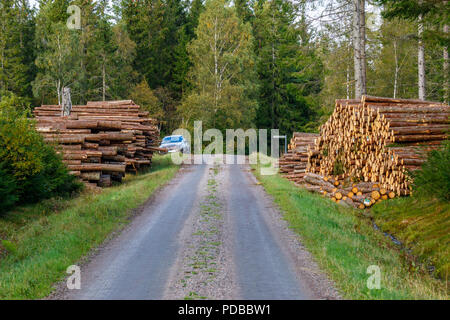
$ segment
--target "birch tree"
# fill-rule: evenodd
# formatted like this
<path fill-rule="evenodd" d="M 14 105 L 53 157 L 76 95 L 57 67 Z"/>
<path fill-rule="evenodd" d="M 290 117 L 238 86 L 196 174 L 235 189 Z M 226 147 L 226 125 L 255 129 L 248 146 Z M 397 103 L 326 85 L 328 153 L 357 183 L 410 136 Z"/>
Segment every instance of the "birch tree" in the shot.
<path fill-rule="evenodd" d="M 354 66 L 355 88 L 355 98 L 359 99 L 362 95 L 367 93 L 366 84 L 366 63 L 365 40 L 365 0 L 353 0 L 353 35 L 354 57 Z"/>
<path fill-rule="evenodd" d="M 425 69 L 425 49 L 423 41 L 423 32 L 424 30 L 423 15 L 419 13 L 418 22 L 418 94 L 420 100 L 426 100 Z M 422 1 L 419 1 L 419 4 L 422 4 Z"/>
<path fill-rule="evenodd" d="M 78 42 L 78 34 L 74 33 L 66 27 L 65 23 L 56 23 L 52 28 L 52 32 L 45 39 L 45 50 L 41 51 L 36 60 L 36 65 L 39 70 L 36 78 L 33 82 L 33 91 L 36 96 L 41 97 L 42 100 L 56 102 L 61 105 L 62 91 L 62 87 L 72 87 L 77 80 L 77 76 L 80 72 L 80 58 L 77 53 L 73 48 Z M 56 100 L 52 99 L 56 96 Z"/>
<path fill-rule="evenodd" d="M 448 45 L 444 43 L 443 52 L 443 62 L 444 82 L 444 101 L 449 104 L 449 60 Z M 448 31 L 449 27 L 447 21 L 447 13 L 446 15 L 446 19 L 444 23 L 443 29 L 444 37 L 448 37 Z M 449 1 L 444 1 L 445 5 L 447 5 Z"/>
<path fill-rule="evenodd" d="M 376 0 L 379 4 L 383 5 L 383 16 L 388 18 L 399 17 L 417 22 L 417 35 L 418 39 L 417 54 L 418 71 L 417 69 L 418 81 L 417 85 L 419 99 L 433 99 L 448 100 L 448 52 L 447 50 L 449 42 L 448 33 L 448 18 L 449 6 L 448 1 L 424 0 Z M 433 63 L 436 58 L 434 49 L 439 46 L 443 47 L 443 66 L 439 60 L 438 71 Z M 437 81 L 441 85 L 443 90 L 437 90 Z M 426 61 L 426 53 L 433 56 Z M 428 89 L 426 86 L 426 81 L 428 81 Z M 438 55 L 442 58 L 442 52 Z M 439 81 L 433 80 L 439 77 Z"/>
<path fill-rule="evenodd" d="M 198 27 L 196 31 L 196 38 L 188 46 L 188 51 L 193 65 L 190 72 L 190 77 L 193 88 L 189 94 L 185 95 L 183 103 L 179 109 L 187 125 L 194 120 L 203 120 L 206 126 L 220 129 L 233 128 L 239 126 L 250 126 L 256 106 L 254 76 L 254 57 L 252 49 L 252 39 L 250 26 L 241 22 L 236 13 L 234 8 L 229 6 L 228 2 L 224 0 L 211 0 L 206 3 L 205 11 L 200 15 Z"/>

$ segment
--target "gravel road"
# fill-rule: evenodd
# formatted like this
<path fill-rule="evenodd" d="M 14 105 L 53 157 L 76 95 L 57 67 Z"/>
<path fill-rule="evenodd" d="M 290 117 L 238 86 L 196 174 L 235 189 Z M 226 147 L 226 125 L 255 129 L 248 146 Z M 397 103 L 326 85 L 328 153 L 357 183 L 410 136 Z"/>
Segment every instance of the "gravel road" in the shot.
<path fill-rule="evenodd" d="M 319 269 L 298 238 L 288 227 L 270 198 L 258 184 L 247 165 L 204 164 L 184 166 L 175 179 L 154 197 L 122 232 L 104 245 L 81 266 L 81 290 L 68 290 L 62 282 L 50 299 L 335 299 L 339 297 L 333 285 Z"/>

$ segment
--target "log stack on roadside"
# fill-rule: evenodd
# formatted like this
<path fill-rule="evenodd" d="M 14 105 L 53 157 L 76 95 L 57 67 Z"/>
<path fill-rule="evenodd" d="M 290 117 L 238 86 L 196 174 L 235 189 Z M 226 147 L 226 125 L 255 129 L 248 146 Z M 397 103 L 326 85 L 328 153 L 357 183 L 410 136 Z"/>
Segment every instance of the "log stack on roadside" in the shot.
<path fill-rule="evenodd" d="M 292 137 L 288 146 L 288 152 L 281 157 L 279 161 L 279 168 L 280 172 L 284 174 L 287 179 L 296 183 L 299 183 L 303 181 L 303 178 L 306 173 L 306 169 L 308 161 L 308 152 L 315 144 L 315 139 L 319 137 L 319 134 L 309 133 L 295 132 Z"/>
<path fill-rule="evenodd" d="M 313 173 L 307 173 L 304 177 L 304 183 L 301 185 L 307 190 L 318 193 L 330 198 L 334 202 L 348 205 L 357 208 L 363 209 L 371 206 L 377 202 L 394 198 L 397 195 L 392 191 L 390 191 L 382 187 L 378 183 L 364 182 L 353 183 L 348 179 L 339 179 L 339 177 L 329 176 L 323 176 Z"/>
<path fill-rule="evenodd" d="M 153 152 L 158 150 L 159 140 L 159 130 L 154 119 L 148 117 L 148 112 L 140 110 L 140 107 L 130 100 L 120 101 L 90 102 L 82 106 L 73 106 L 69 116 L 61 117 L 61 106 L 55 105 L 44 105 L 35 109 L 34 113 L 37 121 L 36 128 L 44 137 L 46 141 L 57 145 L 58 152 L 62 153 L 64 161 L 72 174 L 79 176 L 85 184 L 105 187 L 111 185 L 111 181 L 121 181 L 127 171 L 135 171 L 150 166 Z"/>
<path fill-rule="evenodd" d="M 439 148 L 443 140 L 448 139 L 450 107 L 444 104 L 424 101 L 363 96 L 362 100 L 336 100 L 335 110 L 326 123 L 321 127 L 320 136 L 308 154 L 307 172 L 323 177 L 322 179 L 337 181 L 346 188 L 362 185 L 364 190 L 370 191 L 370 198 L 366 194 L 363 202 L 366 207 L 377 201 L 397 196 L 408 195 L 410 191 L 410 178 L 407 172 L 417 170 L 425 160 L 429 151 Z M 311 190 L 316 189 L 323 192 L 320 188 L 310 187 Z M 362 206 L 359 200 L 357 207 Z"/>

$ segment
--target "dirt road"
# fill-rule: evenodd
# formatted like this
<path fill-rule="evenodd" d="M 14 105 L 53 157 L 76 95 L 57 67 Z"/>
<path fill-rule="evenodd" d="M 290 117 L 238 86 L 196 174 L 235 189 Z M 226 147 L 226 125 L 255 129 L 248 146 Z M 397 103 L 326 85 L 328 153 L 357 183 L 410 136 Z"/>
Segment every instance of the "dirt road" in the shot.
<path fill-rule="evenodd" d="M 183 167 L 179 175 L 159 193 L 127 227 L 123 232 L 103 246 L 81 269 L 81 290 L 63 289 L 53 297 L 59 299 L 334 299 L 338 297 L 332 285 L 317 267 L 294 233 L 289 229 L 270 199 L 255 179 L 246 165 L 194 165 Z"/>

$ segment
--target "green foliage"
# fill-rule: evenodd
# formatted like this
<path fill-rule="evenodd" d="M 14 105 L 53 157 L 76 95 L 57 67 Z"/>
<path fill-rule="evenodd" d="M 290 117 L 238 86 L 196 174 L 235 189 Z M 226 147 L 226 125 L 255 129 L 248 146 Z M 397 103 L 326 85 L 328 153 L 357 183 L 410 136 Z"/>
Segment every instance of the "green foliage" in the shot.
<path fill-rule="evenodd" d="M 0 214 L 16 203 L 33 202 L 56 195 L 67 195 L 79 189 L 80 185 L 74 176 L 69 175 L 65 166 L 62 162 L 60 156 L 56 154 L 52 146 L 45 143 L 40 135 L 35 130 L 32 122 L 26 118 L 26 114 L 11 107 L 5 106 L 5 101 L 1 101 L 0 106 L 0 174 L 1 179 L 0 188 L 2 195 L 2 201 Z"/>
<path fill-rule="evenodd" d="M 255 73 L 255 61 L 252 46 L 252 38 L 250 25 L 242 23 L 237 16 L 234 8 L 229 6 L 229 2 L 222 0 L 211 0 L 206 3 L 206 7 L 199 19 L 199 24 L 196 30 L 196 37 L 188 46 L 188 51 L 193 65 L 190 71 L 192 90 L 184 96 L 182 104 L 178 109 L 185 121 L 184 126 L 191 128 L 194 120 L 203 120 L 205 127 L 221 129 L 242 127 L 246 128 L 251 126 L 257 104 L 256 98 Z"/>
<path fill-rule="evenodd" d="M 333 167 L 332 174 L 335 175 L 340 175 L 344 173 L 344 167 L 343 162 L 339 159 L 333 163 Z"/>
<path fill-rule="evenodd" d="M 34 25 L 34 18 L 27 2 L 23 2 L 19 5 L 17 1 L 11 0 L 2 0 L 0 4 L 0 92 L 9 91 L 23 97 L 30 95 L 30 82 L 34 75 L 33 68 L 34 56 L 33 47 Z"/>
<path fill-rule="evenodd" d="M 9 254 L 13 254 L 13 255 L 17 253 L 17 246 L 13 243 L 10 241 L 6 240 L 2 240 L 1 243 L 2 245 L 6 250 Z"/>
<path fill-rule="evenodd" d="M 380 96 L 392 97 L 413 98 L 417 97 L 417 71 L 417 51 L 417 43 L 415 38 L 416 26 L 411 22 L 398 19 L 384 20 L 379 30 L 373 34 L 374 40 L 378 42 L 382 45 L 381 50 L 374 51 L 374 63 L 373 68 L 369 68 L 368 73 L 368 77 L 372 79 L 371 84 L 376 91 L 376 94 Z"/>
<path fill-rule="evenodd" d="M 142 109 L 150 112 L 150 116 L 157 119 L 162 120 L 163 116 L 163 111 L 161 103 L 154 93 L 148 85 L 147 81 L 145 79 L 136 86 L 131 93 L 131 97 L 136 104 L 140 105 Z"/>
<path fill-rule="evenodd" d="M 411 20 L 417 20 L 421 14 L 425 22 L 429 23 L 433 27 L 425 29 L 425 36 L 439 42 L 444 46 L 449 46 L 450 40 L 447 33 L 442 30 L 443 25 L 448 24 L 448 15 L 450 11 L 450 3 L 447 1 L 425 0 L 377 0 L 377 2 L 385 7 L 382 13 L 384 17 L 389 18 L 398 17 Z"/>
<path fill-rule="evenodd" d="M 134 62 L 135 68 L 140 74 L 144 76 L 151 88 L 154 89 L 160 86 L 168 86 L 171 90 L 173 86 L 178 86 L 173 78 L 185 78 L 183 77 L 178 77 L 174 71 L 177 63 L 174 56 L 179 49 L 178 46 L 184 44 L 179 40 L 182 38 L 183 26 L 187 24 L 183 1 L 177 0 L 144 0 L 140 1 L 128 0 L 122 1 L 122 15 L 128 31 L 132 40 L 136 43 L 136 57 Z"/>
<path fill-rule="evenodd" d="M 257 71 L 260 84 L 259 97 L 259 107 L 257 111 L 256 123 L 259 128 L 278 128 L 283 133 L 289 134 L 295 131 L 313 131 L 315 126 L 310 126 L 309 123 L 314 120 L 316 112 L 313 107 L 315 103 L 314 97 L 321 89 L 322 63 L 316 55 L 303 19 L 296 23 L 299 12 L 298 4 L 284 0 L 271 0 L 255 3 L 254 14 L 252 22 L 255 39 L 255 52 L 257 56 Z"/>
<path fill-rule="evenodd" d="M 42 32 L 41 44 L 41 48 L 36 60 L 36 65 L 38 69 L 37 78 L 32 82 L 34 95 L 42 100 L 57 104 L 61 103 L 62 88 L 76 82 L 77 78 L 82 74 L 80 58 L 79 54 L 72 48 L 76 48 L 80 40 L 78 34 L 73 32 L 66 27 L 65 23 L 59 22 L 51 25 L 48 32 L 46 27 Z M 77 95 L 77 91 L 72 85 L 74 99 Z M 45 17 L 39 17 L 39 19 L 45 19 Z M 38 24 L 39 28 L 42 25 Z"/>
<path fill-rule="evenodd" d="M 450 143 L 448 140 L 442 149 L 431 151 L 426 162 L 423 164 L 421 169 L 414 172 L 412 174 L 414 180 L 413 187 L 414 192 L 420 195 L 434 197 L 446 201 L 450 201 Z"/>
<path fill-rule="evenodd" d="M 18 196 L 15 183 L 15 179 L 5 170 L 3 168 L 4 164 L 0 164 L 1 165 L 0 170 L 0 192 L 2 199 L 0 202 L 0 213 L 5 211 L 9 209 L 14 206 L 14 205 L 18 200 Z"/>

